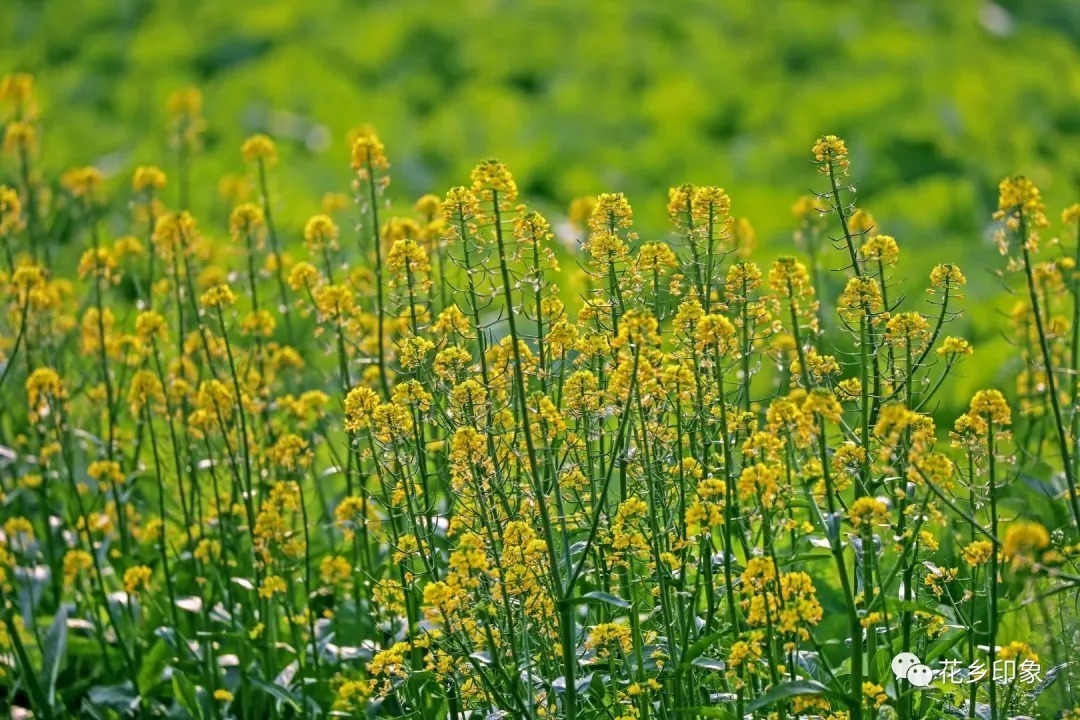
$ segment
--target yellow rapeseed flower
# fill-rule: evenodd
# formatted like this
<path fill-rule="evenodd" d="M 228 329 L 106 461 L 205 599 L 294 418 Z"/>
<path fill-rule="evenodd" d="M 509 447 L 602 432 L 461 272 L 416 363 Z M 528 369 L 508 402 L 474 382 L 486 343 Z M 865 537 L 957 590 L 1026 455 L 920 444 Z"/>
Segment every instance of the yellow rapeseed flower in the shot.
<path fill-rule="evenodd" d="M 256 134 L 247 138 L 243 143 L 241 147 L 241 154 L 245 162 L 252 163 L 260 162 L 268 166 L 275 164 L 278 159 L 278 154 L 276 146 L 272 139 L 264 134 Z"/>

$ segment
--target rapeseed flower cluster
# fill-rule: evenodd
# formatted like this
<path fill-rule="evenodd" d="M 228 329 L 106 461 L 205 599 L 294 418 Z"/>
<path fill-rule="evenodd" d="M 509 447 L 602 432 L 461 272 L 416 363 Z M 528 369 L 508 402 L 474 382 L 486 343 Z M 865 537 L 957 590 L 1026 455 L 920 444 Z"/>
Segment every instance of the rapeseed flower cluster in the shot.
<path fill-rule="evenodd" d="M 810 150 L 823 186 L 794 205 L 793 249 L 764 267 L 754 260 L 754 233 L 732 194 L 716 186 L 677 185 L 667 194 L 671 236 L 639 238 L 630 199 L 618 191 L 575 199 L 568 211 L 577 258 L 557 246 L 558 225 L 527 204 L 509 167 L 488 159 L 447 193 L 425 195 L 400 214 L 388 203 L 392 155 L 369 126 L 351 134 L 352 204 L 335 194 L 299 229 L 275 225 L 273 184 L 287 159 L 268 135 L 253 135 L 236 154 L 250 177 L 223 182 L 233 206 L 223 227 L 202 226 L 191 213 L 187 166 L 199 158 L 206 126 L 197 90 L 169 98 L 170 135 L 181 162 L 175 177 L 152 165 L 138 167 L 124 199 L 98 169 L 75 168 L 47 193 L 38 166 L 40 123 L 30 78 L 12 75 L 0 84 L 6 152 L 20 173 L 0 189 L 2 340 L 0 602 L 4 705 L 52 718 L 114 698 L 144 715 L 219 717 L 614 718 L 734 717 L 915 718 L 957 715 L 1002 718 L 1035 708 L 1039 694 L 987 678 L 972 679 L 961 698 L 939 686 L 922 692 L 887 669 L 893 654 L 912 651 L 927 661 L 1064 660 L 1068 640 L 1029 640 L 1008 618 L 1035 596 L 1044 621 L 1068 622 L 1071 611 L 1042 600 L 1075 586 L 1080 520 L 1076 256 L 1076 235 L 1080 209 L 1064 211 L 1068 240 L 1039 242 L 1049 222 L 1038 188 L 1024 177 L 1001 182 L 997 240 L 1007 258 L 1002 278 L 1022 291 L 1010 318 L 1018 330 L 1016 386 L 978 390 L 950 429 L 933 410 L 953 374 L 979 348 L 945 330 L 959 315 L 966 276 L 951 262 L 933 268 L 924 300 L 903 297 L 894 275 L 902 265 L 904 245 L 855 204 L 852 160 L 843 139 L 825 135 Z M 1057 518 L 1025 511 L 1019 475 L 1051 476 Z M 43 221 L 63 211 L 84 251 L 66 264 Z M 583 270 L 571 291 L 558 287 L 568 260 Z M 57 672 L 84 678 L 59 688 Z"/>

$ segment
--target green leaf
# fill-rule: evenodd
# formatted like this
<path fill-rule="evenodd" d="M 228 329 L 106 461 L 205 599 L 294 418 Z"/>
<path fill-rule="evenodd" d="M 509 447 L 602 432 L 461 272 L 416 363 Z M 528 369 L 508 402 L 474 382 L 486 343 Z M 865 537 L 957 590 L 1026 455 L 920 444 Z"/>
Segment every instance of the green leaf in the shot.
<path fill-rule="evenodd" d="M 697 657 L 692 660 L 691 664 L 694 666 L 721 672 L 726 670 L 726 664 L 722 661 L 717 659 L 705 657 Z"/>
<path fill-rule="evenodd" d="M 688 669 L 695 659 L 699 657 L 715 643 L 719 639 L 727 635 L 726 631 L 720 631 L 714 632 L 700 638 L 689 646 L 683 655 L 679 667 L 679 671 L 683 672 Z"/>
<path fill-rule="evenodd" d="M 88 693 L 89 702 L 97 706 L 114 710 L 123 714 L 131 711 L 138 703 L 139 697 L 134 686 L 129 680 L 119 685 L 103 686 L 93 686 Z"/>
<path fill-rule="evenodd" d="M 153 687 L 162 681 L 164 671 L 172 657 L 171 650 L 168 644 L 163 640 L 159 638 L 143 657 L 142 662 L 138 670 L 137 685 L 141 694 L 147 695 Z"/>
<path fill-rule="evenodd" d="M 585 601 L 594 601 L 607 604 L 624 609 L 628 609 L 632 606 L 629 602 L 612 594 L 600 591 L 590 591 L 582 596 Z"/>
<path fill-rule="evenodd" d="M 61 606 L 55 616 L 48 632 L 44 640 L 42 664 L 40 679 L 40 683 L 45 690 L 49 707 L 55 707 L 55 695 L 56 683 L 62 662 L 66 654 L 68 633 L 67 624 L 68 615 L 66 607 Z"/>
<path fill-rule="evenodd" d="M 179 705 L 197 720 L 204 720 L 204 715 L 198 701 L 197 689 L 191 682 L 189 678 L 181 671 L 175 671 L 172 675 L 172 681 L 173 693 Z"/>
<path fill-rule="evenodd" d="M 301 710 L 300 704 L 288 689 L 282 687 L 275 684 L 266 682 L 252 677 L 250 681 L 255 687 L 273 697 L 280 703 L 287 705 L 297 712 Z"/>
<path fill-rule="evenodd" d="M 779 701 L 805 695 L 818 695 L 833 699 L 841 700 L 848 704 L 848 698 L 844 695 L 815 680 L 801 679 L 782 683 L 771 688 L 768 692 L 749 703 L 745 709 L 748 714 L 765 708 Z"/>
<path fill-rule="evenodd" d="M 877 651 L 871 661 L 872 665 L 877 677 L 884 677 L 890 670 L 891 659 L 894 653 L 884 647 L 880 647 Z"/>

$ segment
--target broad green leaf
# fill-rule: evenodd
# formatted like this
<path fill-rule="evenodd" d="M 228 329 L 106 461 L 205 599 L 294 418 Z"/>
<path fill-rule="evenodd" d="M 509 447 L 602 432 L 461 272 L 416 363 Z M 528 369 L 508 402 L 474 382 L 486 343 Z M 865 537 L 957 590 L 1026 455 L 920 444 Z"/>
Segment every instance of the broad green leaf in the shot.
<path fill-rule="evenodd" d="M 188 677 L 181 671 L 175 671 L 172 675 L 172 681 L 173 693 L 178 704 L 194 718 L 197 720 L 203 720 L 204 716 L 197 698 L 197 690 Z"/>
<path fill-rule="evenodd" d="M 277 702 L 288 706 L 298 713 L 301 709 L 299 702 L 288 689 L 282 687 L 256 678 L 251 678 L 250 681 L 255 687 L 273 697 Z"/>
<path fill-rule="evenodd" d="M 91 687 L 88 693 L 89 701 L 95 705 L 117 711 L 123 714 L 128 712 L 135 708 L 140 699 L 135 687 L 130 680 L 117 685 Z"/>
<path fill-rule="evenodd" d="M 44 687 L 48 702 L 51 707 L 55 706 L 55 695 L 56 683 L 62 663 L 66 655 L 68 632 L 67 624 L 68 614 L 65 606 L 61 606 L 55 616 L 44 641 L 41 675 L 40 684 Z"/>
<path fill-rule="evenodd" d="M 711 633 L 698 639 L 688 647 L 681 660 L 679 670 L 684 672 L 695 659 L 699 657 L 717 641 L 726 635 L 726 631 L 721 630 L 716 632 Z"/>
<path fill-rule="evenodd" d="M 705 657 L 698 657 L 693 659 L 691 664 L 694 666 L 721 672 L 726 669 L 726 663 L 717 659 Z"/>
<path fill-rule="evenodd" d="M 162 681 L 164 671 L 172 657 L 172 653 L 169 646 L 164 640 L 159 638 L 144 656 L 138 670 L 137 685 L 142 695 L 147 695 L 153 687 Z"/>

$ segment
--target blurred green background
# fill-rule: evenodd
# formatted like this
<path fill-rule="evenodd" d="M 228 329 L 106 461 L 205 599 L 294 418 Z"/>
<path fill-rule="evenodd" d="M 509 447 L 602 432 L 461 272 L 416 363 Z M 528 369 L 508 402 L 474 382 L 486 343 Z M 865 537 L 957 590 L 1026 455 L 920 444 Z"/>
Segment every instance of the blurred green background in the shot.
<path fill-rule="evenodd" d="M 733 196 L 734 212 L 754 223 L 764 259 L 791 250 L 792 201 L 820 183 L 808 158 L 814 138 L 828 132 L 847 137 L 861 204 L 875 215 L 881 230 L 897 236 L 906 252 L 902 272 L 915 288 L 935 262 L 958 261 L 970 277 L 968 308 L 1001 296 L 990 270 L 1001 264 L 988 238 L 998 179 L 1009 172 L 1031 175 L 1043 189 L 1054 218 L 1080 191 L 1080 2 L 1069 0 L 1000 1 L 706 2 L 512 0 L 201 2 L 131 0 L 6 0 L 0 32 L 0 68 L 36 74 L 44 112 L 43 163 L 52 171 L 92 162 L 111 174 L 116 193 L 124 193 L 132 166 L 153 161 L 171 170 L 164 103 L 170 92 L 193 83 L 203 90 L 208 127 L 205 152 L 194 167 L 195 210 L 223 218 L 216 184 L 223 173 L 243 171 L 238 145 L 252 131 L 270 132 L 282 148 L 282 163 L 274 173 L 275 203 L 287 229 L 296 233 L 327 190 L 348 190 L 347 130 L 368 121 L 379 129 L 395 167 L 392 191 L 403 213 L 418 194 L 463 183 L 476 160 L 494 155 L 511 165 L 528 200 L 537 202 L 557 220 L 573 196 L 621 189 L 634 201 L 643 239 L 666 234 L 666 188 L 686 181 L 722 185 Z M 968 333 L 985 354 L 969 373 L 971 383 L 989 383 L 1009 369 L 988 361 L 1004 355 L 1000 315 L 986 306 L 968 314 Z"/>

